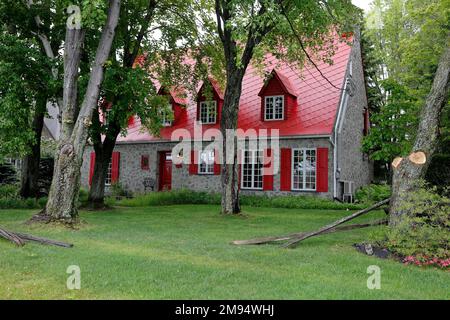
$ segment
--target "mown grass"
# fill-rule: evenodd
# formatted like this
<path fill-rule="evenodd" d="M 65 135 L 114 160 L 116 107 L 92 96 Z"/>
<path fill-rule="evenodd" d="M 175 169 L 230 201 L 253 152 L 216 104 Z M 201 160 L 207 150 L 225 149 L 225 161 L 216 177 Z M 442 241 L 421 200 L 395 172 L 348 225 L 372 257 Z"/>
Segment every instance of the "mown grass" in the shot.
<path fill-rule="evenodd" d="M 282 249 L 275 245 L 238 247 L 228 244 L 232 240 L 314 229 L 349 213 L 345 211 L 301 210 L 245 207 L 245 217 L 226 217 L 218 214 L 220 207 L 213 205 L 178 205 L 172 206 L 121 208 L 99 212 L 80 212 L 83 223 L 79 230 L 69 230 L 62 227 L 22 224 L 37 210 L 0 210 L 0 225 L 9 229 L 31 233 L 73 243 L 75 248 L 68 249 L 32 244 L 20 248 L 0 239 L 0 298 L 9 299 L 270 299 L 450 299 L 450 273 L 440 270 L 419 268 L 363 255 L 352 248 L 352 244 L 367 239 L 369 230 L 365 229 L 327 235 L 307 240 L 296 249 Z M 78 265 L 81 269 L 81 290 L 70 291 L 66 287 L 66 270 L 69 265 Z M 381 290 L 369 290 L 366 285 L 369 265 L 378 265 L 381 269 Z M 367 217 L 358 218 L 357 222 L 381 217 L 384 213 L 376 212 Z"/>

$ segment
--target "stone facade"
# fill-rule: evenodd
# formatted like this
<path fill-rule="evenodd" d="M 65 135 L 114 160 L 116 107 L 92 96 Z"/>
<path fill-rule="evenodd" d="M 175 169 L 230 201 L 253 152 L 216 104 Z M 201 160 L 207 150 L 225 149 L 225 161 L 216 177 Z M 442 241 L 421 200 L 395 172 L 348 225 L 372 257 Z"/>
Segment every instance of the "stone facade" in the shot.
<path fill-rule="evenodd" d="M 347 72 L 347 96 L 341 109 L 341 118 L 338 122 L 335 131 L 337 146 L 336 166 L 337 192 L 337 197 L 341 198 L 343 185 L 341 181 L 352 181 L 356 190 L 365 185 L 369 184 L 373 177 L 373 165 L 366 154 L 362 153 L 362 140 L 364 136 L 364 110 L 368 106 L 361 54 L 360 34 L 356 34 L 352 52 Z"/>
<path fill-rule="evenodd" d="M 166 142 L 154 143 L 139 143 L 135 144 L 127 143 L 116 145 L 114 151 L 120 152 L 119 183 L 126 189 L 136 193 L 144 193 L 144 178 L 152 178 L 156 183 L 155 190 L 158 190 L 159 172 L 159 151 L 170 151 L 176 143 Z M 172 190 L 187 189 L 197 191 L 220 192 L 221 188 L 220 175 L 205 175 L 197 174 L 193 175 L 189 174 L 189 165 L 184 164 L 179 168 L 174 164 L 172 164 Z M 305 195 L 312 194 L 328 198 L 332 198 L 333 192 L 333 184 L 332 180 L 333 174 L 333 169 L 331 165 L 328 166 L 328 192 L 324 193 L 319 193 L 308 191 L 291 191 L 293 192 L 280 191 L 280 172 L 274 175 L 274 191 L 250 190 L 241 189 L 242 194 L 254 194 L 283 195 L 290 194 Z M 328 163 L 332 165 L 332 158 L 333 154 L 330 142 L 328 138 L 297 138 L 293 139 L 281 139 L 279 143 L 280 148 L 312 148 L 325 147 L 329 149 L 328 158 Z M 87 189 L 88 187 L 90 160 L 90 154 L 94 150 L 90 146 L 86 148 L 82 170 L 82 186 Z M 141 170 L 141 155 L 149 155 L 149 170 Z"/>

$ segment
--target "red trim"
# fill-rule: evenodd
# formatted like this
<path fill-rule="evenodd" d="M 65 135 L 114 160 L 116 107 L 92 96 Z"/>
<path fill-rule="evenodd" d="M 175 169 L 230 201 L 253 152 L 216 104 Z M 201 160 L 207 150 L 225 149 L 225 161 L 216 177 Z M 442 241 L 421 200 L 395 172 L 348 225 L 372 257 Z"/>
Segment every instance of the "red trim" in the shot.
<path fill-rule="evenodd" d="M 364 135 L 368 135 L 370 126 L 369 117 L 369 110 L 366 108 L 365 108 L 363 116 L 364 116 L 364 127 L 363 131 Z"/>
<path fill-rule="evenodd" d="M 316 190 L 318 192 L 328 192 L 328 148 L 317 148 L 317 164 L 316 177 L 317 181 Z"/>
<path fill-rule="evenodd" d="M 220 154 L 218 149 L 215 149 L 214 152 L 214 175 L 220 175 L 221 173 L 221 167 L 219 154 Z"/>
<path fill-rule="evenodd" d="M 273 150 L 271 149 L 265 149 L 264 151 L 264 155 L 263 176 L 263 189 L 264 191 L 268 191 L 273 190 L 274 179 L 273 174 L 273 167 L 274 163 L 273 159 L 274 157 Z"/>
<path fill-rule="evenodd" d="M 190 175 L 194 175 L 198 174 L 198 164 L 197 157 L 198 159 L 197 153 L 195 150 L 191 150 L 191 157 L 189 167 L 189 173 Z"/>
<path fill-rule="evenodd" d="M 111 162 L 112 166 L 111 173 L 111 181 L 112 183 L 116 183 L 119 179 L 119 172 L 120 156 L 120 152 L 113 152 L 112 154 L 112 158 Z"/>
<path fill-rule="evenodd" d="M 92 180 L 94 172 L 95 162 L 95 152 L 91 152 L 90 157 L 90 163 L 89 180 L 89 185 L 93 184 L 92 183 Z"/>
<path fill-rule="evenodd" d="M 292 150 L 289 148 L 283 148 L 279 151 L 281 151 L 280 160 L 280 170 L 281 168 L 280 177 L 280 190 L 283 191 L 290 191 L 291 189 L 291 178 L 292 156 Z"/>

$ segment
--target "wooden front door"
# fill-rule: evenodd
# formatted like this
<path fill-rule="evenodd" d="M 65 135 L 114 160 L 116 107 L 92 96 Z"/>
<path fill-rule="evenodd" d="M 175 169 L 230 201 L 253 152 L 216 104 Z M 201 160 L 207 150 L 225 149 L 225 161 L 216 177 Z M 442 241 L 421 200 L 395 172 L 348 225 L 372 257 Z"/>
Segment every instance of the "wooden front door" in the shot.
<path fill-rule="evenodd" d="M 170 190 L 171 190 L 172 170 L 172 159 L 171 152 L 168 152 L 164 151 L 159 153 L 159 191 Z"/>

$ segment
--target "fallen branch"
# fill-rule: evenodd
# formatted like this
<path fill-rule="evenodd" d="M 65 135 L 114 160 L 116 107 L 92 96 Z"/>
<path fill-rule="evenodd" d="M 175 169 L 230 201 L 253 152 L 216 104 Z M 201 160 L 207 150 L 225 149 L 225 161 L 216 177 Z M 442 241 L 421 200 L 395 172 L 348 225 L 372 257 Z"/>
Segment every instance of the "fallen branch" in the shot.
<path fill-rule="evenodd" d="M 317 235 L 319 235 L 344 223 L 371 211 L 389 203 L 390 199 L 386 199 L 379 202 L 365 209 L 356 212 L 349 216 L 340 219 L 315 231 L 309 232 L 294 238 L 286 244 L 281 247 L 287 247 L 291 248 L 296 246 L 299 242 Z"/>
<path fill-rule="evenodd" d="M 12 242 L 18 246 L 22 246 L 24 245 L 24 241 L 19 237 L 13 233 L 1 228 L 0 229 L 0 237 L 4 238 Z"/>
<path fill-rule="evenodd" d="M 0 237 L 4 238 L 14 243 L 19 246 L 23 246 L 25 243 L 25 241 L 29 241 L 36 242 L 42 244 L 51 245 L 69 248 L 73 247 L 73 244 L 66 243 L 49 239 L 38 237 L 32 235 L 21 233 L 19 233 L 8 231 L 4 229 L 0 228 Z"/>
<path fill-rule="evenodd" d="M 73 244 L 61 242 L 59 241 L 49 239 L 38 237 L 32 235 L 20 233 L 13 233 L 17 236 L 26 241 L 30 241 L 48 245 L 60 246 L 61 247 L 69 248 L 73 247 Z"/>
<path fill-rule="evenodd" d="M 294 233 L 289 235 L 281 236 L 258 238 L 246 240 L 236 240 L 231 243 L 237 245 L 256 245 L 274 242 L 279 242 L 288 240 L 305 235 L 308 232 L 304 232 L 300 233 Z M 362 228 L 374 226 L 387 224 L 389 220 L 385 219 L 381 219 L 376 221 L 362 224 L 355 224 L 344 226 L 339 226 L 335 228 L 329 229 L 321 234 L 327 234 L 336 232 L 352 230 Z"/>

